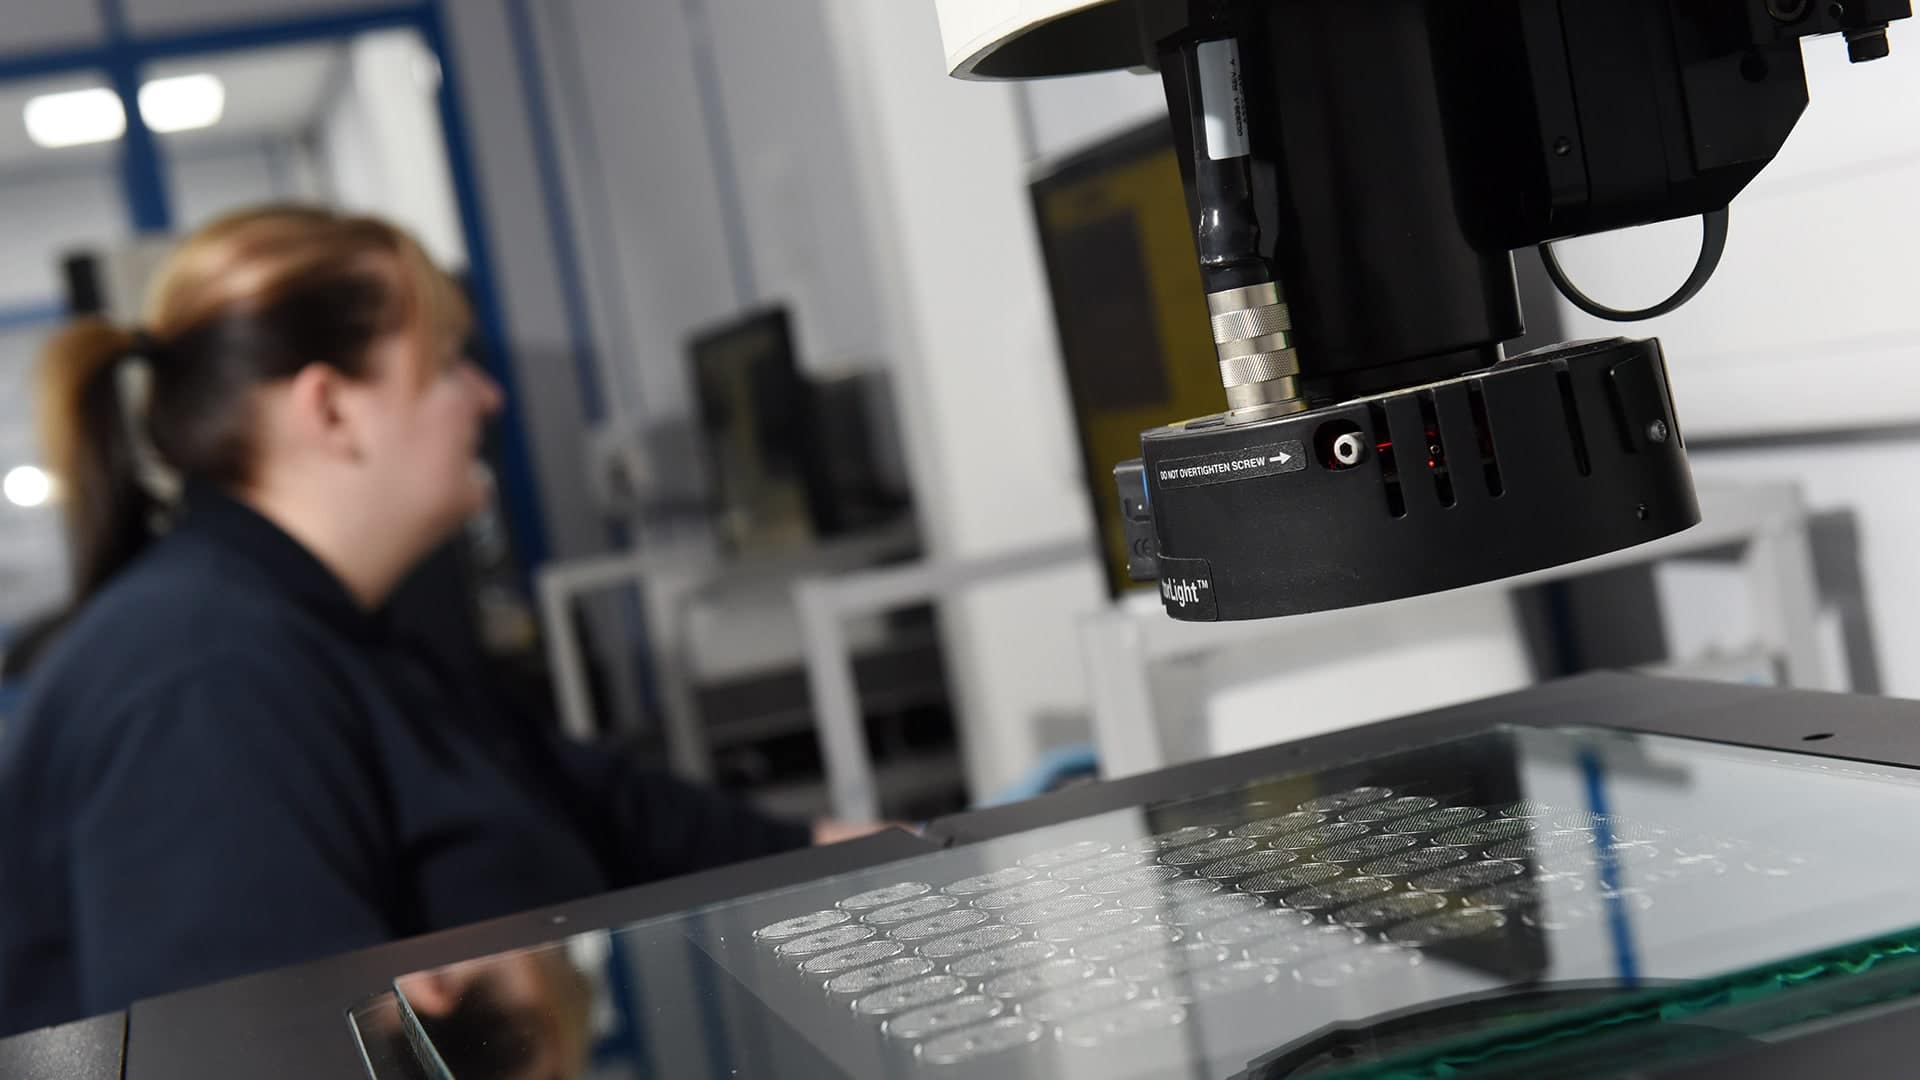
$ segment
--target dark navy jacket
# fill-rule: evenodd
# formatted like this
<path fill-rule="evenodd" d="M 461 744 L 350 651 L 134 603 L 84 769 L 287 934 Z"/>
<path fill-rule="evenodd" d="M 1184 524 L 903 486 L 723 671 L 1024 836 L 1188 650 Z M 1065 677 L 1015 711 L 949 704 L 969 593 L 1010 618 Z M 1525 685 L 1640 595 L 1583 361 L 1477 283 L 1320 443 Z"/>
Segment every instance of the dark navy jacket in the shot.
<path fill-rule="evenodd" d="M 488 688 L 454 672 L 357 605 L 326 568 L 267 519 L 223 496 L 197 491 L 181 523 L 91 601 L 35 668 L 18 721 L 0 744 L 0 1033 L 121 1007 L 137 998 L 804 845 L 807 827 L 773 821 L 730 800 L 567 741 L 512 714 Z"/>

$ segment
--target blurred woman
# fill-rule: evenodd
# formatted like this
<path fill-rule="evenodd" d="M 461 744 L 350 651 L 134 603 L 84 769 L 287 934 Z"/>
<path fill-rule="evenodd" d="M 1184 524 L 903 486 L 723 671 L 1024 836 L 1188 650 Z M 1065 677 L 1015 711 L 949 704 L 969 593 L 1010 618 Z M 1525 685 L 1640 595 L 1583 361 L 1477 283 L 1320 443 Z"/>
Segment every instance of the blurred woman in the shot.
<path fill-rule="evenodd" d="M 413 935 L 807 844 L 810 826 L 772 820 L 734 801 L 565 741 L 525 720 L 394 632 L 382 609 L 400 581 L 490 498 L 475 452 L 501 391 L 462 354 L 469 316 L 458 290 L 409 237 L 384 222 L 312 209 L 270 208 L 227 216 L 188 238 L 161 272 L 141 329 L 84 319 L 55 338 L 44 359 L 40 405 L 48 458 L 63 487 L 77 612 L 33 670 L 22 712 L 0 755 L 0 1031 L 105 1011 L 160 992 Z"/>

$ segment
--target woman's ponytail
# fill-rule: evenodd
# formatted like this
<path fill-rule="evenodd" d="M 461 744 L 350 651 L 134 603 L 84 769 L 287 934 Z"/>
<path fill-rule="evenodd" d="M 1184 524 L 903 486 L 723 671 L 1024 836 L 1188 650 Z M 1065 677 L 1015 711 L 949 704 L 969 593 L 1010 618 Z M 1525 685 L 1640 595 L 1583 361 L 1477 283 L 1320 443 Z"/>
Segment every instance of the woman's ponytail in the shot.
<path fill-rule="evenodd" d="M 58 484 L 67 527 L 73 604 L 81 604 L 150 541 L 153 519 L 159 508 L 142 483 L 136 435 L 121 401 L 121 364 L 140 350 L 140 336 L 97 317 L 84 317 L 61 330 L 45 345 L 39 370 L 37 421 L 45 459 Z"/>

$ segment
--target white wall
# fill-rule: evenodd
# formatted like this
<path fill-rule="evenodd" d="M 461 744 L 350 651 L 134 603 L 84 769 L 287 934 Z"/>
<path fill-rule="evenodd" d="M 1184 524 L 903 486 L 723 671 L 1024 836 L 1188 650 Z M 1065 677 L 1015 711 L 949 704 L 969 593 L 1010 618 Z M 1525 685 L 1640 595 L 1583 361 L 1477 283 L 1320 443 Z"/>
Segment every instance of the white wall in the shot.
<path fill-rule="evenodd" d="M 431 55 L 411 31 L 392 31 L 358 36 L 346 47 L 344 72 L 335 100 L 325 106 L 318 139 L 332 201 L 346 209 L 376 213 L 409 229 L 436 260 L 452 269 L 465 269 L 467 258 L 434 99 L 437 77 Z"/>
<path fill-rule="evenodd" d="M 641 410 L 651 417 L 685 417 L 690 409 L 684 346 L 689 330 L 725 318 L 751 300 L 735 288 L 710 145 L 694 74 L 690 30 L 682 3 L 630 3 L 625 0 L 570 0 L 538 7 L 556 131 L 567 160 L 591 290 L 607 384 L 620 389 L 622 411 Z"/>
<path fill-rule="evenodd" d="M 1018 85 L 1027 110 L 1031 134 L 1030 152 L 1035 159 L 1043 161 L 1074 152 L 1100 140 L 1152 120 L 1167 117 L 1162 81 L 1158 75 L 1118 71 L 1088 75 L 1029 81 Z"/>

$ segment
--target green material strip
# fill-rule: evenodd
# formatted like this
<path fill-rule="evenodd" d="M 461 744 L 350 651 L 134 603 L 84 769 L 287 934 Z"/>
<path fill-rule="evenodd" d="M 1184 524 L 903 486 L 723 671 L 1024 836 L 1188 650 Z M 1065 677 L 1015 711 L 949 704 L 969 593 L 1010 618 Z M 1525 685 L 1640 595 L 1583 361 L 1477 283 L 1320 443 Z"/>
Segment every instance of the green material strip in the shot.
<path fill-rule="evenodd" d="M 1568 1013 L 1558 1018 L 1527 1025 L 1524 1031 L 1472 1036 L 1337 1074 L 1344 1080 L 1420 1080 L 1461 1076 L 1492 1064 L 1640 1024 L 1686 1022 L 1757 1004 L 1778 1004 L 1788 991 L 1806 994 L 1803 1008 L 1766 1016 L 1769 1031 L 1920 993 L 1920 965 L 1909 959 L 1920 955 L 1920 928 L 1897 937 L 1880 939 L 1680 987 L 1631 994 L 1622 1000 Z M 1880 967 L 1889 976 L 1908 976 L 1864 1000 L 1845 995 L 1848 982 Z"/>

